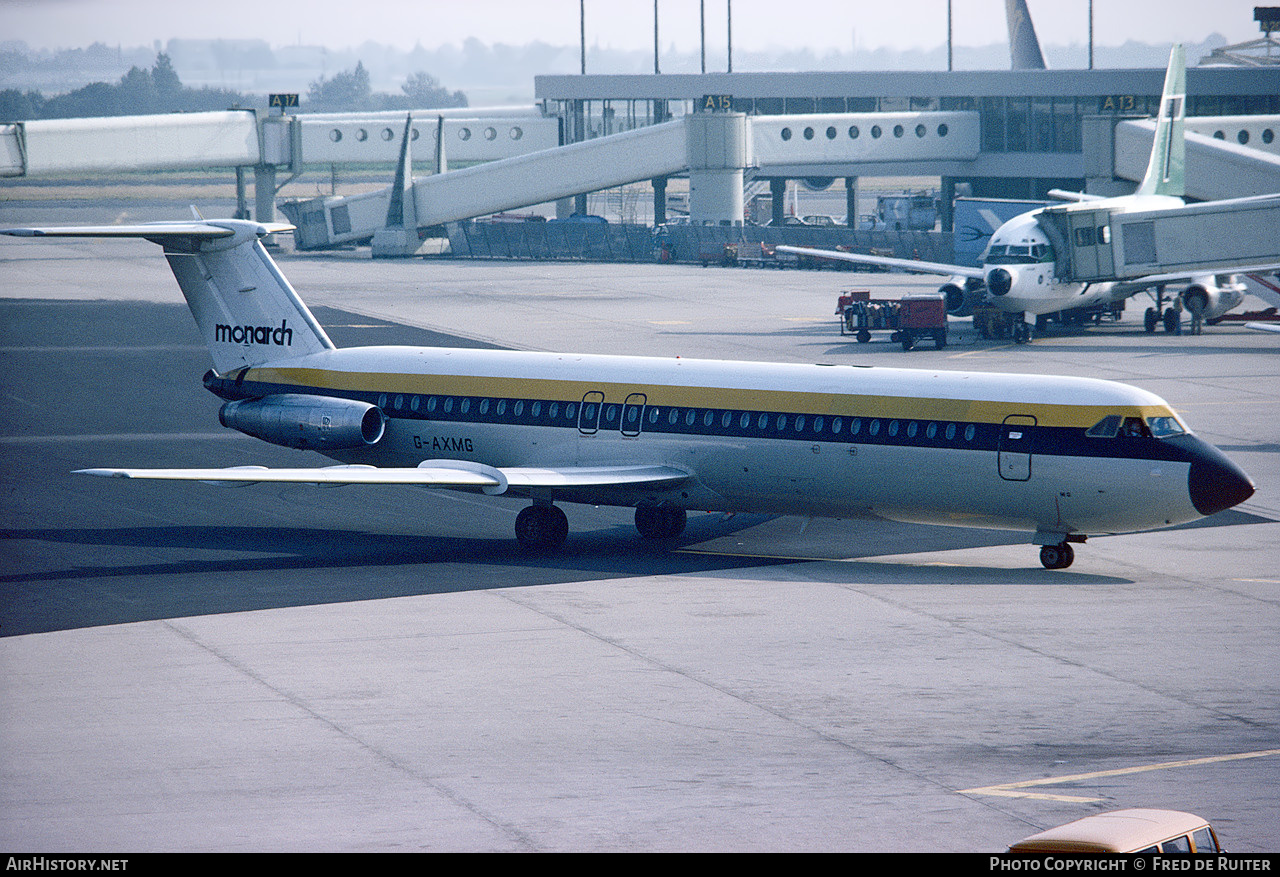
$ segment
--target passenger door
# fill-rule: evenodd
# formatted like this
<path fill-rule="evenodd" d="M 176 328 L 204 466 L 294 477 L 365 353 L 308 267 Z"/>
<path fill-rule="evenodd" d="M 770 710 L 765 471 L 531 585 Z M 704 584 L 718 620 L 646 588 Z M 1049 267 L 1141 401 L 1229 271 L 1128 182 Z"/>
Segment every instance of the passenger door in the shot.
<path fill-rule="evenodd" d="M 1000 477 L 1005 480 L 1014 481 L 1028 481 L 1031 476 L 1032 442 L 1033 430 L 1038 420 L 1032 415 L 1009 415 L 1002 423 L 998 446 L 998 466 Z"/>

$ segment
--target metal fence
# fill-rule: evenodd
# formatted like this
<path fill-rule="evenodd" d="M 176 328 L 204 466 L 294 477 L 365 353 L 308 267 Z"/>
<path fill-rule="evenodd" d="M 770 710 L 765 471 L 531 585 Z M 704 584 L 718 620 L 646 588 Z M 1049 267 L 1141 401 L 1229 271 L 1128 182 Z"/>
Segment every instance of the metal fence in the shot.
<path fill-rule="evenodd" d="M 955 261 L 952 233 L 913 231 L 869 231 L 832 227 L 790 226 L 771 228 L 756 226 L 667 226 L 656 230 L 646 225 L 566 222 L 469 222 L 450 223 L 446 227 L 452 257 L 515 260 L 562 260 L 636 262 L 659 261 L 753 265 L 794 264 L 795 260 L 776 260 L 771 253 L 778 244 L 825 249 L 843 248 L 858 252 L 947 263 Z"/>

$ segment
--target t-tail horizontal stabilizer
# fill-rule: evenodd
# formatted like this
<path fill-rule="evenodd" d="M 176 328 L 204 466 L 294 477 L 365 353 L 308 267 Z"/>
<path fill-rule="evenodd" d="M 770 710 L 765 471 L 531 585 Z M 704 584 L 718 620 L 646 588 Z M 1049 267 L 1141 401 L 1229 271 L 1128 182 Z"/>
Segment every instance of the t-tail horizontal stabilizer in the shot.
<path fill-rule="evenodd" d="M 0 233 L 24 237 L 60 237 L 143 238 L 161 246 L 213 358 L 214 368 L 220 374 L 271 361 L 296 357 L 335 348 L 261 243 L 264 236 L 292 230 L 293 225 L 236 220 L 206 220 L 109 226 L 52 227 L 4 229 Z"/>

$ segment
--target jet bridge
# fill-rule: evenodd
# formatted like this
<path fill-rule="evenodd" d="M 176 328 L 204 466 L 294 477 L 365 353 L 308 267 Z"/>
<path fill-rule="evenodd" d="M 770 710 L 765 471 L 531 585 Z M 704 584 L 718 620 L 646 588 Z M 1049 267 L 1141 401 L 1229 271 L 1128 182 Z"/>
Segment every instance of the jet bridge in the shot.
<path fill-rule="evenodd" d="M 695 223 L 742 224 L 745 170 L 783 167 L 795 170 L 837 162 L 851 169 L 890 161 L 915 162 L 926 168 L 940 162 L 971 162 L 979 150 L 979 114 L 967 111 L 927 112 L 828 114 L 753 117 L 731 112 L 696 113 L 667 122 L 412 180 L 407 197 L 413 205 L 412 224 L 423 228 L 554 201 L 575 195 L 688 172 L 690 183 L 690 214 Z M 300 249 L 314 249 L 369 239 L 386 226 L 395 187 L 353 196 L 334 196 L 282 203 L 281 208 L 297 228 L 295 239 Z"/>
<path fill-rule="evenodd" d="M 1045 208 L 1038 217 L 1057 254 L 1057 278 L 1071 283 L 1137 279 L 1151 275 L 1237 273 L 1250 266 L 1280 264 L 1280 240 L 1275 230 L 1280 227 L 1280 193 L 1140 212 L 1126 212 L 1084 202 Z"/>

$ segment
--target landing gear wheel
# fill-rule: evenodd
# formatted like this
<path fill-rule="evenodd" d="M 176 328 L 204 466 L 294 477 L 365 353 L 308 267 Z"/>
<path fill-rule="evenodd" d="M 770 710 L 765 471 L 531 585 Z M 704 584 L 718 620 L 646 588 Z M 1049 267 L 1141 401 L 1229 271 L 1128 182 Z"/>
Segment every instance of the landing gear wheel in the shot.
<path fill-rule="evenodd" d="M 1069 567 L 1074 559 L 1074 551 L 1069 543 L 1064 542 L 1059 544 L 1042 546 L 1040 552 L 1040 559 L 1043 566 L 1047 569 L 1064 569 Z"/>
<path fill-rule="evenodd" d="M 1159 315 L 1154 307 L 1150 307 L 1145 311 L 1144 318 L 1144 328 L 1146 333 L 1150 334 L 1154 333 L 1159 319 Z"/>
<path fill-rule="evenodd" d="M 1013 339 L 1016 344 L 1027 344 L 1031 339 L 1031 326 L 1024 321 L 1016 323 L 1013 329 Z"/>
<path fill-rule="evenodd" d="M 562 510 L 552 505 L 533 505 L 522 510 L 517 517 L 515 525 L 516 538 L 521 547 L 531 551 L 548 552 L 558 549 L 566 539 L 568 532 L 567 518 Z"/>
<path fill-rule="evenodd" d="M 687 514 L 684 509 L 670 506 L 661 506 L 644 505 L 636 507 L 635 524 L 638 531 L 643 537 L 651 539 L 671 539 L 683 534 L 687 521 Z"/>
<path fill-rule="evenodd" d="M 1167 334 L 1176 334 L 1180 323 L 1180 313 L 1173 308 L 1165 309 L 1162 319 L 1163 321 L 1163 328 Z"/>

